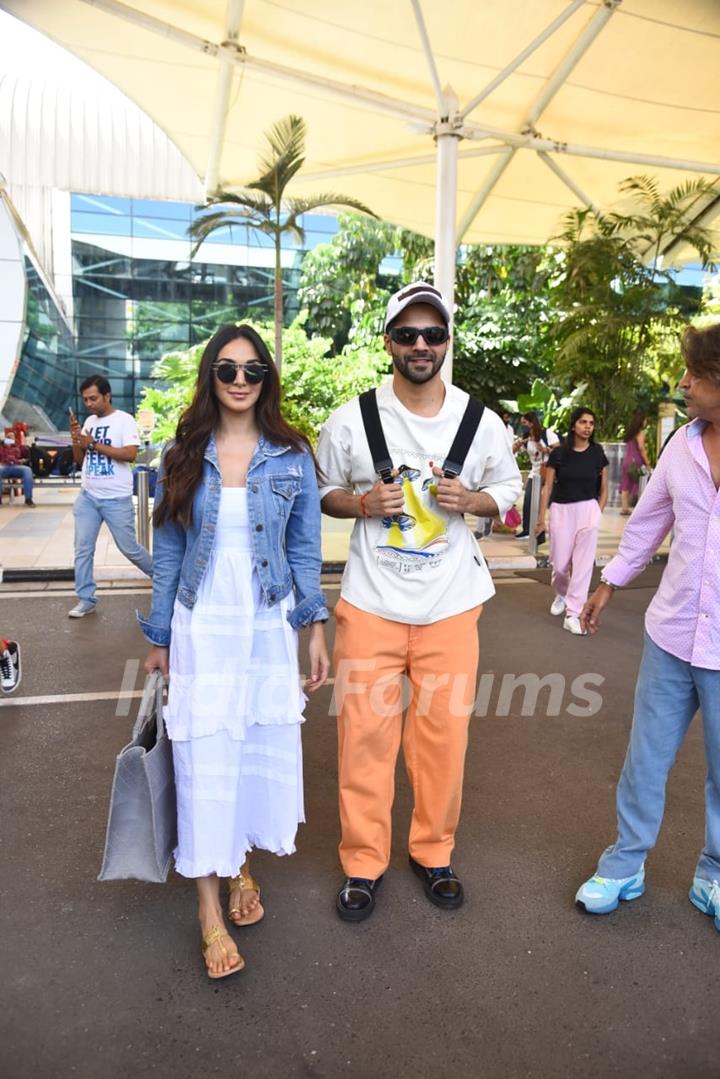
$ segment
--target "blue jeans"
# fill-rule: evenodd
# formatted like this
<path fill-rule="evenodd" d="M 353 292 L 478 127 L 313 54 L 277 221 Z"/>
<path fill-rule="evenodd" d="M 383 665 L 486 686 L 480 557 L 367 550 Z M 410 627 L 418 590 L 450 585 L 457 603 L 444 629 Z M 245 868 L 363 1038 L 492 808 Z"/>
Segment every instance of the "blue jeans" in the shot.
<path fill-rule="evenodd" d="M 74 565 L 76 593 L 80 599 L 94 603 L 96 586 L 93 576 L 93 565 L 96 542 L 101 525 L 104 521 L 121 553 L 148 575 L 152 576 L 152 558 L 149 552 L 136 541 L 132 496 L 108 499 L 97 499 L 82 490 L 76 499 L 74 507 L 75 529 L 75 554 Z"/>
<path fill-rule="evenodd" d="M 24 497 L 26 501 L 31 500 L 33 491 L 33 476 L 31 468 L 27 466 L 14 464 L 0 465 L 0 479 L 11 478 L 16 478 L 22 481 Z"/>
<path fill-rule="evenodd" d="M 705 846 L 697 864 L 696 874 L 705 880 L 720 879 L 720 671 L 693 666 L 658 647 L 646 633 L 644 650 L 636 686 L 634 714 L 629 747 L 617 789 L 618 839 L 600 856 L 598 875 L 616 879 L 633 875 L 639 871 L 648 852 L 655 844 L 663 817 L 667 776 L 696 711 L 701 709 L 707 767 L 705 790 L 706 818 Z"/>

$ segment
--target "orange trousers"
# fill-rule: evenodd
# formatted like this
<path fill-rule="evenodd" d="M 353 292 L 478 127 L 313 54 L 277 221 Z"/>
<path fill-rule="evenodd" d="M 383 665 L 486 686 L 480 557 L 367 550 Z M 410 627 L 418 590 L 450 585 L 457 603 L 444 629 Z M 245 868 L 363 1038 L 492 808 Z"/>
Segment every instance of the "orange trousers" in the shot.
<path fill-rule="evenodd" d="M 385 619 L 360 610 L 341 598 L 336 606 L 335 671 L 335 705 L 338 716 L 339 768 L 339 801 L 341 828 L 340 859 L 345 875 L 375 879 L 385 871 L 390 860 L 392 811 L 397 756 L 402 738 L 405 764 L 415 798 L 408 843 L 411 856 L 427 867 L 449 865 L 460 814 L 464 765 L 470 716 L 474 702 L 479 649 L 476 625 L 481 606 L 428 625 L 410 625 Z M 403 732 L 403 708 L 407 710 Z"/>

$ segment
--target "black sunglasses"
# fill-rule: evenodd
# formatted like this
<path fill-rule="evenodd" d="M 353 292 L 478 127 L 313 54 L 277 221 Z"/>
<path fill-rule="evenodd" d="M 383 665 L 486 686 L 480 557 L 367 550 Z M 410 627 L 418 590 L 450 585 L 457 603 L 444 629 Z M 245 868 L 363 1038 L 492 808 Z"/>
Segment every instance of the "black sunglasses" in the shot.
<path fill-rule="evenodd" d="M 449 331 L 447 327 L 441 326 L 432 326 L 421 328 L 404 326 L 391 328 L 388 332 L 392 341 L 401 345 L 414 345 L 421 335 L 427 344 L 433 346 L 445 343 L 449 338 Z"/>
<path fill-rule="evenodd" d="M 245 380 L 248 384 L 258 384 L 262 382 L 268 370 L 267 364 L 259 360 L 250 362 L 246 364 L 238 364 L 230 360 L 221 360 L 212 364 L 212 369 L 215 373 L 219 381 L 227 385 L 234 384 L 239 370 L 243 373 Z"/>

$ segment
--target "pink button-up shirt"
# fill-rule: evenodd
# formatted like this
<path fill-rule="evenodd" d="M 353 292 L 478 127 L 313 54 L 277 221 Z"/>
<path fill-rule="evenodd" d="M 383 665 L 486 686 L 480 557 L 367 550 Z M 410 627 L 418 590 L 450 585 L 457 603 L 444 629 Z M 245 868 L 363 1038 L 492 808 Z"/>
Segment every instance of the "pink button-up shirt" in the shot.
<path fill-rule="evenodd" d="M 650 638 L 662 649 L 692 665 L 712 670 L 720 670 L 720 490 L 715 488 L 702 438 L 705 421 L 695 420 L 677 431 L 662 454 L 647 487 L 627 525 L 617 554 L 604 569 L 605 580 L 620 587 L 630 582 L 648 563 L 670 529 L 675 528 L 668 561 L 657 591 L 646 612 L 645 625 Z"/>

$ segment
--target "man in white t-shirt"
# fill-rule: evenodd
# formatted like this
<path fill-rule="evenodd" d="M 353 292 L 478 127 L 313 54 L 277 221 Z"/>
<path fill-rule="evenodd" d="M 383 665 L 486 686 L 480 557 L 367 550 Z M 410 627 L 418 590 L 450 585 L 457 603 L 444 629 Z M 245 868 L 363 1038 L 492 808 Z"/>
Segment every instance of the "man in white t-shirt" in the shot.
<path fill-rule="evenodd" d="M 130 465 L 135 459 L 140 441 L 137 426 L 132 416 L 113 407 L 110 382 L 101 374 L 87 377 L 80 387 L 83 403 L 90 414 L 81 427 L 71 412 L 71 430 L 74 460 L 82 466 L 81 491 L 74 505 L 75 531 L 75 588 L 79 603 L 69 611 L 69 617 L 80 618 L 95 611 L 96 603 L 96 587 L 93 575 L 94 552 L 100 527 L 104 521 L 120 551 L 149 577 L 152 573 L 152 557 L 136 540 L 132 498 L 133 483 Z"/>
<path fill-rule="evenodd" d="M 463 887 L 449 865 L 460 811 L 468 724 L 474 701 L 478 657 L 477 618 L 494 589 L 484 558 L 462 515 L 492 516 L 505 513 L 518 496 L 522 483 L 500 417 L 485 408 L 459 477 L 444 478 L 441 467 L 457 433 L 469 396 L 440 378 L 449 340 L 449 309 L 440 291 L 421 281 L 396 292 L 387 305 L 384 342 L 393 362 L 393 376 L 376 391 L 380 420 L 394 468 L 394 483 L 382 483 L 376 474 L 357 398 L 340 407 L 323 426 L 318 447 L 323 512 L 338 518 L 356 518 L 335 616 L 337 625 L 335 655 L 341 830 L 340 858 L 346 877 L 337 897 L 337 911 L 344 920 L 360 921 L 373 911 L 377 887 L 389 863 L 395 764 L 401 738 L 415 801 L 409 841 L 410 862 L 431 902 L 443 909 L 455 909 L 463 903 Z M 403 703 L 408 704 L 403 734 Z"/>

